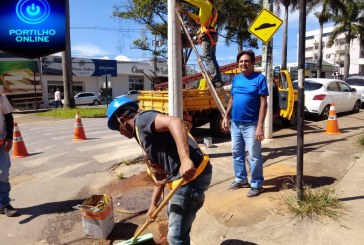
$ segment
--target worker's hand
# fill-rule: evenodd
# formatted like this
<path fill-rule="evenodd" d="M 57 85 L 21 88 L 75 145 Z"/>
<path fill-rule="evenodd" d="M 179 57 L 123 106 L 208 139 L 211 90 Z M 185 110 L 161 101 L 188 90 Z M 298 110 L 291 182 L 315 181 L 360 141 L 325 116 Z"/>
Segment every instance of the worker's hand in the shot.
<path fill-rule="evenodd" d="M 150 205 L 150 206 L 146 215 L 146 221 L 149 223 L 154 222 L 156 217 L 158 216 L 152 217 L 152 216 L 155 211 L 157 208 L 158 207 L 154 205 Z"/>
<path fill-rule="evenodd" d="M 264 141 L 264 132 L 263 127 L 257 127 L 256 130 L 255 134 L 256 140 L 262 141 L 263 139 Z"/>
<path fill-rule="evenodd" d="M 229 119 L 226 117 L 224 117 L 222 121 L 222 128 L 225 130 L 230 130 L 230 128 Z"/>
<path fill-rule="evenodd" d="M 4 144 L 4 150 L 5 152 L 9 152 L 11 150 L 13 143 L 13 141 L 9 139 L 5 139 Z"/>
<path fill-rule="evenodd" d="M 185 158 L 187 159 L 181 160 L 181 166 L 179 171 L 181 176 L 185 181 L 189 181 L 194 177 L 196 170 L 192 161 L 190 158 Z"/>
<path fill-rule="evenodd" d="M 176 4 L 176 10 L 181 13 L 184 13 L 184 11 L 180 6 L 179 4 Z"/>

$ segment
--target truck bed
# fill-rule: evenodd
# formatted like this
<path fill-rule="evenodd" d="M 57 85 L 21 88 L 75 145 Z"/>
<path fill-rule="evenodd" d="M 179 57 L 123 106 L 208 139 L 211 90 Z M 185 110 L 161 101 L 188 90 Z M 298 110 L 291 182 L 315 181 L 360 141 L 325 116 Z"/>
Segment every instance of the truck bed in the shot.
<path fill-rule="evenodd" d="M 186 112 L 200 110 L 217 109 L 217 105 L 215 101 L 211 95 L 209 90 L 185 89 L 183 92 L 183 111 Z M 149 90 L 147 91 L 141 91 L 139 97 L 139 106 L 142 111 L 151 109 L 159 111 L 164 113 L 168 113 L 168 91 L 157 91 Z M 221 91 L 217 91 L 218 94 L 222 102 L 226 107 L 228 101 L 226 101 Z M 225 92 L 229 97 L 229 90 Z"/>

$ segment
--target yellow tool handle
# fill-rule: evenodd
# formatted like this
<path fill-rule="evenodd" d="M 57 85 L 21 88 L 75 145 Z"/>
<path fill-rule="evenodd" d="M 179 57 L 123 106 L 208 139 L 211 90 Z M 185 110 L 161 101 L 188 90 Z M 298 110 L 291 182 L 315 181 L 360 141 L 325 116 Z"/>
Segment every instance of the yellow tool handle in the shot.
<path fill-rule="evenodd" d="M 182 177 L 178 182 L 175 188 L 170 191 L 166 197 L 152 214 L 151 217 L 152 218 L 154 219 L 163 208 L 173 196 L 177 190 L 181 187 L 184 181 L 184 180 Z M 133 244 L 133 243 L 146 228 L 152 221 L 147 220 L 144 224 L 134 236 L 131 240 L 131 244 Z"/>

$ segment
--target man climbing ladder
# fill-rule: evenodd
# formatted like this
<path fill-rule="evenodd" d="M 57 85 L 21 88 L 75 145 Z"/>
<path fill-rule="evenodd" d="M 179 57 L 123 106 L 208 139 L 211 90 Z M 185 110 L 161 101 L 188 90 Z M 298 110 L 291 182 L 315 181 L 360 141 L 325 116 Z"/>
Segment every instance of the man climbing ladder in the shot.
<path fill-rule="evenodd" d="M 222 87 L 220 68 L 216 59 L 216 46 L 218 38 L 215 28 L 216 23 L 218 15 L 216 7 L 213 4 L 213 0 L 182 0 L 185 2 L 192 4 L 199 7 L 199 14 L 198 16 L 188 11 L 183 9 L 179 9 L 180 12 L 186 14 L 198 24 L 201 25 L 197 33 L 198 42 L 201 43 L 201 47 L 203 54 L 205 63 L 210 73 L 212 82 L 215 87 Z"/>
<path fill-rule="evenodd" d="M 225 114 L 225 108 L 220 99 L 215 88 L 213 87 L 215 87 L 212 82 L 211 79 L 210 75 L 202 61 L 201 57 L 198 52 L 194 44 L 195 43 L 190 35 L 186 35 L 190 43 L 190 44 L 196 55 L 197 61 L 201 70 L 201 73 L 206 81 L 211 95 L 214 99 L 221 114 L 223 117 Z M 177 9 L 176 13 L 180 21 L 182 26 L 185 33 L 189 33 L 188 29 L 181 16 L 181 11 L 179 5 L 177 5 Z M 227 97 L 225 93 L 224 89 L 222 86 L 218 90 L 222 93 L 223 93 L 224 97 Z M 219 73 L 220 75 L 220 69 L 219 71 L 218 69 Z M 217 67 L 219 69 L 218 64 Z M 220 80 L 221 85 L 222 85 L 221 81 Z"/>

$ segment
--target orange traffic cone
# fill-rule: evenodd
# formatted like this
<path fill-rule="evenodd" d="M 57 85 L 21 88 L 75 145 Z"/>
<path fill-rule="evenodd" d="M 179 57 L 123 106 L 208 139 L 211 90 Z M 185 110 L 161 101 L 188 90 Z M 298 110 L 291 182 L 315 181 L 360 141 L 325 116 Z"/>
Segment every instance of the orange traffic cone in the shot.
<path fill-rule="evenodd" d="M 17 125 L 17 123 L 14 123 L 13 140 L 13 149 L 12 158 L 20 158 L 25 157 L 29 155 L 27 151 L 26 147 L 23 141 L 21 134 Z"/>
<path fill-rule="evenodd" d="M 330 109 L 328 117 L 327 125 L 325 134 L 340 134 L 340 131 L 338 125 L 337 119 L 336 112 L 334 104 L 335 103 L 331 103 Z"/>
<path fill-rule="evenodd" d="M 73 140 L 85 140 L 86 138 L 85 134 L 81 120 L 81 118 L 79 112 L 80 111 L 77 111 L 76 116 L 75 124 L 74 135 Z"/>

